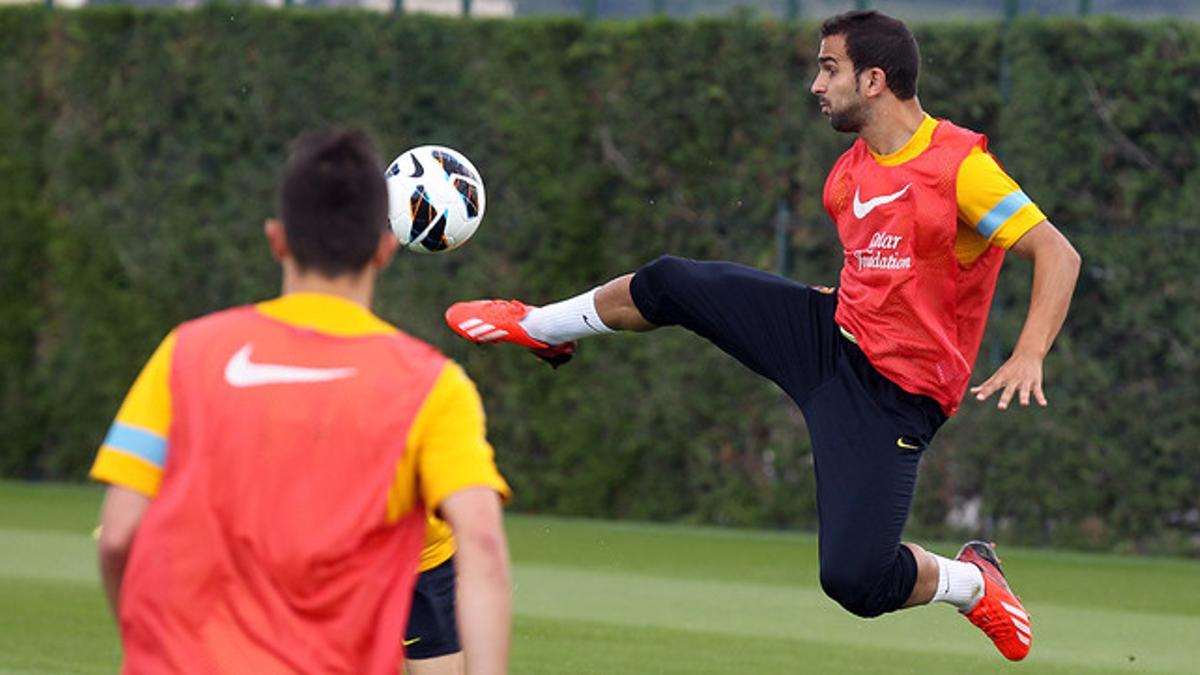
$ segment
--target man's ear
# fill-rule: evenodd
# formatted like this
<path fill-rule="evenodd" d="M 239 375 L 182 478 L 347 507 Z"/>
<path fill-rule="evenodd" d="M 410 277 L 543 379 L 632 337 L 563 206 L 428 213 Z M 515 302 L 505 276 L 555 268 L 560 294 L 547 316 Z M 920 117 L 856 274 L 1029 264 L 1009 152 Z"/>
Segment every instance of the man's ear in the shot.
<path fill-rule="evenodd" d="M 860 89 L 863 95 L 867 97 L 872 97 L 880 95 L 888 89 L 887 78 L 886 74 L 881 68 L 875 67 L 867 69 L 860 73 Z"/>
<path fill-rule="evenodd" d="M 282 222 L 276 218 L 268 218 L 264 224 L 264 232 L 272 255 L 276 260 L 281 262 L 290 256 L 285 229 Z"/>
<path fill-rule="evenodd" d="M 379 243 L 371 259 L 371 265 L 376 269 L 382 269 L 388 265 L 397 251 L 400 245 L 399 241 L 390 229 L 385 229 L 380 238 Z"/>

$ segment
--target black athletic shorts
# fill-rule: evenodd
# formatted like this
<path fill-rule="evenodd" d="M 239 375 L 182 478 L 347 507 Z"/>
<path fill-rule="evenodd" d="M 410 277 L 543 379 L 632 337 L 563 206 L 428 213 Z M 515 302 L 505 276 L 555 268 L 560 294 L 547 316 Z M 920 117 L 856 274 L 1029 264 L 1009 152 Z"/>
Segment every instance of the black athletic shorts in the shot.
<path fill-rule="evenodd" d="M 666 256 L 637 270 L 631 284 L 631 296 L 642 315 L 653 324 L 682 326 L 702 336 L 757 373 L 773 381 L 799 405 L 804 414 L 812 440 L 816 478 L 822 584 L 830 595 L 856 614 L 871 616 L 899 608 L 910 594 L 916 577 L 916 561 L 900 541 L 914 495 L 919 457 L 946 417 L 934 399 L 906 392 L 876 371 L 856 344 L 843 334 L 834 320 L 838 299 L 833 289 L 811 287 L 752 268 L 725 262 L 702 262 Z"/>
<path fill-rule="evenodd" d="M 412 660 L 427 659 L 455 653 L 461 651 L 457 630 L 455 597 L 456 579 L 454 563 L 452 557 L 439 565 L 419 574 L 414 591 L 410 616 L 404 641 L 406 658 Z"/>

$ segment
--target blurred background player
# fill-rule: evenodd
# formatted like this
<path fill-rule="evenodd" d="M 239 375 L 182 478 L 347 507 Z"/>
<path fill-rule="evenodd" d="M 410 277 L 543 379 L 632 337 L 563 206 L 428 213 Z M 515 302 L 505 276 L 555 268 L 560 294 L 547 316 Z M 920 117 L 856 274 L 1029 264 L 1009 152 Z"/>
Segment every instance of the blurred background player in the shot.
<path fill-rule="evenodd" d="M 676 324 L 698 333 L 780 387 L 803 409 L 812 438 L 819 514 L 820 580 L 826 593 L 853 614 L 866 617 L 939 600 L 951 604 L 987 634 L 1004 656 L 1015 661 L 1026 657 L 1032 642 L 1031 619 L 1008 586 L 991 545 L 969 541 L 952 561 L 900 540 L 913 498 L 920 456 L 939 427 L 956 411 L 967 388 L 1006 248 L 1033 262 L 1033 290 L 1025 324 L 1011 356 L 989 379 L 971 390 L 982 401 L 998 391 L 1001 410 L 1016 396 L 1021 405 L 1047 404 L 1042 388 L 1042 363 L 1065 318 L 1081 264 L 1077 252 L 987 151 L 985 137 L 924 113 L 916 95 L 920 56 L 914 36 L 902 22 L 869 10 L 835 16 L 823 24 L 817 74 L 810 88 L 834 129 L 858 135 L 828 176 L 823 200 L 843 243 L 844 259 L 839 289 L 809 287 L 737 264 L 662 257 L 636 271 L 573 298 L 537 309 L 516 301 L 459 302 L 445 313 L 452 330 L 475 343 L 514 342 L 557 366 L 571 357 L 577 338 L 620 330 L 643 331 Z"/>
<path fill-rule="evenodd" d="M 270 249 L 283 268 L 283 294 L 277 299 L 212 314 L 177 326 L 160 344 L 130 390 L 94 463 L 91 476 L 110 485 L 102 508 L 99 553 L 104 586 L 119 623 L 127 672 L 334 673 L 395 673 L 400 670 L 405 629 L 429 511 L 441 515 L 456 535 L 458 584 L 464 594 L 461 631 L 469 672 L 506 672 L 511 618 L 510 573 L 500 508 L 510 491 L 495 467 L 478 392 L 462 370 L 429 346 L 397 330 L 369 312 L 377 272 L 390 261 L 398 242 L 386 229 L 387 195 L 379 161 L 367 135 L 357 131 L 325 130 L 300 137 L 283 171 L 279 199 L 280 217 L 264 226 Z"/>

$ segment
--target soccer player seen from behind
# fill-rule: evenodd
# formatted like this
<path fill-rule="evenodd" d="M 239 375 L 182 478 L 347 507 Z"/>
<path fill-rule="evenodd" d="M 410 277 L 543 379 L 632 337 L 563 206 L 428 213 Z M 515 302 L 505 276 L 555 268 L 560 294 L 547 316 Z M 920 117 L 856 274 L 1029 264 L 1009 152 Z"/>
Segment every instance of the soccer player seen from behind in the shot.
<path fill-rule="evenodd" d="M 159 345 L 128 393 L 94 463 L 91 477 L 109 484 L 101 515 L 99 554 L 104 587 L 119 623 L 126 673 L 397 673 L 403 661 L 402 643 L 429 511 L 442 516 L 456 537 L 458 583 L 463 593 L 461 634 L 468 673 L 506 673 L 511 618 L 510 573 L 500 507 L 510 490 L 496 469 L 478 393 L 461 368 L 433 349 L 381 320 L 369 310 L 377 272 L 388 263 L 399 244 L 386 228 L 387 196 L 380 163 L 365 133 L 327 129 L 300 137 L 284 169 L 279 191 L 280 220 L 268 220 L 265 229 L 270 251 L 283 267 L 283 294 L 276 299 L 211 314 L 177 326 Z"/>
<path fill-rule="evenodd" d="M 644 331 L 675 324 L 695 332 L 782 388 L 803 410 L 812 439 L 819 515 L 820 582 L 825 592 L 847 610 L 864 618 L 931 602 L 949 602 L 985 632 L 1004 656 L 1015 661 L 1026 657 L 1033 639 L 1030 617 L 1008 585 L 992 547 L 973 540 L 951 560 L 900 539 L 914 493 L 920 457 L 940 426 L 956 411 L 968 386 L 1005 249 L 1033 262 L 1033 287 L 1025 324 L 1009 360 L 971 391 L 980 402 L 999 392 L 998 407 L 1047 403 L 1042 388 L 1042 363 L 1065 319 L 1081 261 L 1073 247 L 987 151 L 986 137 L 925 113 L 916 95 L 919 58 L 917 43 L 905 24 L 872 10 L 834 16 L 823 24 L 812 92 L 835 130 L 858 136 L 827 177 L 823 198 L 845 251 L 838 289 L 811 287 L 736 264 L 664 257 L 580 295 L 540 308 L 513 301 L 479 301 L 454 304 L 445 315 L 452 330 L 475 342 L 514 342 L 556 365 L 571 358 L 577 338 L 620 330 Z"/>

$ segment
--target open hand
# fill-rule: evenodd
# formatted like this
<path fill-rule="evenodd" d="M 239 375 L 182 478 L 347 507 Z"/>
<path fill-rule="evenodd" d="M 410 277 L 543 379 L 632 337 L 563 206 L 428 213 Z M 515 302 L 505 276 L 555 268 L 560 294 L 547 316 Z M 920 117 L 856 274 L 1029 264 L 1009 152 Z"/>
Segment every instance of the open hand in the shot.
<path fill-rule="evenodd" d="M 1001 410 L 1005 410 L 1016 393 L 1021 406 L 1028 406 L 1032 396 L 1042 408 L 1048 405 L 1042 389 L 1042 356 L 1031 354 L 1014 353 L 994 374 L 981 384 L 971 388 L 970 391 L 978 401 L 984 401 L 997 391 L 1002 391 L 997 406 Z"/>

